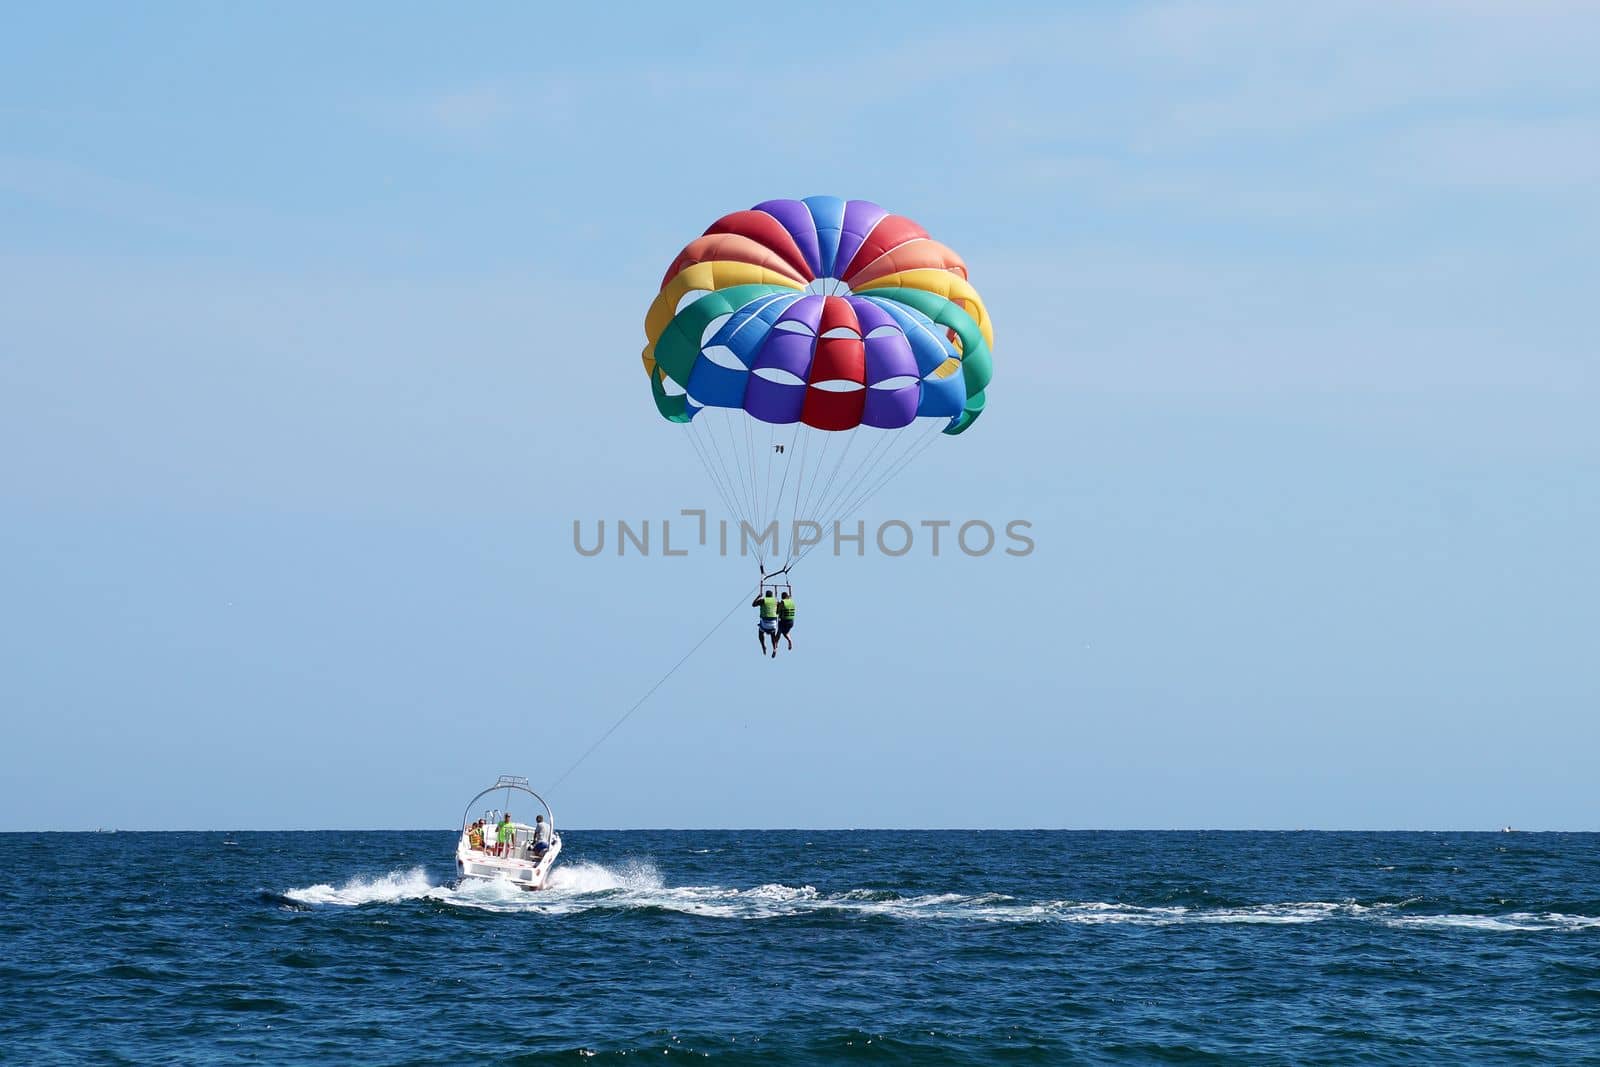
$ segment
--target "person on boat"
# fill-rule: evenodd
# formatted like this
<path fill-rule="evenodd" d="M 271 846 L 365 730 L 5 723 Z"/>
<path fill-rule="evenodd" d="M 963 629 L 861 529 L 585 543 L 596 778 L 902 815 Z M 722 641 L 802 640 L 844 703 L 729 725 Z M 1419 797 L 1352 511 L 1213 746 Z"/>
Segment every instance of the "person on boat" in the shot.
<path fill-rule="evenodd" d="M 767 639 L 770 634 L 772 641 L 771 655 L 775 657 L 777 653 L 778 603 L 774 589 L 770 591 L 763 589 L 752 602 L 752 607 L 759 607 L 758 638 L 763 655 L 767 654 Z"/>
<path fill-rule="evenodd" d="M 775 654 L 777 637 L 781 635 L 786 641 L 789 649 L 793 650 L 793 641 L 790 635 L 795 624 L 796 612 L 796 606 L 792 594 L 792 590 L 786 590 L 777 604 L 779 616 L 777 635 L 773 639 Z"/>
<path fill-rule="evenodd" d="M 536 860 L 541 859 L 551 846 L 551 825 L 545 822 L 542 814 L 536 816 L 536 822 L 534 832 L 534 839 L 531 847 Z"/>
<path fill-rule="evenodd" d="M 496 850 L 495 855 L 509 857 L 514 839 L 514 829 L 510 812 L 505 812 L 501 822 L 497 828 Z"/>
<path fill-rule="evenodd" d="M 484 851 L 484 838 L 483 823 L 481 819 L 471 824 L 468 830 L 469 848 L 480 852 Z"/>

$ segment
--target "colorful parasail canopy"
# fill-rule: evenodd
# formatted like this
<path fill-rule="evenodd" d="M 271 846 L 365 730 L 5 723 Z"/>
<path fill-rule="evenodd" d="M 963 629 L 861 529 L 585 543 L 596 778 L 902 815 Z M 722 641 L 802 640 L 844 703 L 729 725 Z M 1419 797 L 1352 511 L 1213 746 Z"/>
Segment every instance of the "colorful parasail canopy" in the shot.
<path fill-rule="evenodd" d="M 992 369 L 990 321 L 961 258 L 915 223 L 864 200 L 812 197 L 802 200 L 771 200 L 723 217 L 683 249 L 670 266 L 646 317 L 645 364 L 658 410 L 669 420 L 688 423 L 704 408 L 737 409 L 762 423 L 841 431 L 863 426 L 897 430 L 921 418 L 945 419 L 944 434 L 959 434 L 981 414 Z"/>

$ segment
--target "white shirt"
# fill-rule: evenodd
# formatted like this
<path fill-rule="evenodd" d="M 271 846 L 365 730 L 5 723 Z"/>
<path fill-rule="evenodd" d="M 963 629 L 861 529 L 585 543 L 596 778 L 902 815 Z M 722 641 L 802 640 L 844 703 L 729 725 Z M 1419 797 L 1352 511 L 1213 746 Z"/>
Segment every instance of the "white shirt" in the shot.
<path fill-rule="evenodd" d="M 536 840 L 541 843 L 547 844 L 551 843 L 551 823 L 541 821 L 536 823 Z"/>

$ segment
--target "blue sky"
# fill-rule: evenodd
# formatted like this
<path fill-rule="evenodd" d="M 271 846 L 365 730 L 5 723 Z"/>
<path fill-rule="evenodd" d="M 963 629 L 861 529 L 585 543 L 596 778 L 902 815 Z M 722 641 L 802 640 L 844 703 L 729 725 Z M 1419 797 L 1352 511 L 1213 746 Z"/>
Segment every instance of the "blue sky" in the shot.
<path fill-rule="evenodd" d="M 93 5 L 14 12 L 0 58 L 0 828 L 443 826 L 499 772 L 553 779 L 721 615 L 750 577 L 740 560 L 578 558 L 571 521 L 659 516 L 717 501 L 687 443 L 655 415 L 638 361 L 643 314 L 673 253 L 715 217 L 774 196 L 862 196 L 917 219 L 964 255 L 997 325 L 990 409 L 970 433 L 937 446 L 871 503 L 867 518 L 1031 520 L 1039 548 L 1030 558 L 818 559 L 803 577 L 800 654 L 762 661 L 740 613 L 551 798 L 572 826 L 1595 827 L 1600 513 L 1595 250 L 1600 240 L 1600 13 L 1591 4 L 1322 4 L 1191 3 L 1022 7 L 809 5 L 622 11 L 176 5 L 117 13 Z"/>

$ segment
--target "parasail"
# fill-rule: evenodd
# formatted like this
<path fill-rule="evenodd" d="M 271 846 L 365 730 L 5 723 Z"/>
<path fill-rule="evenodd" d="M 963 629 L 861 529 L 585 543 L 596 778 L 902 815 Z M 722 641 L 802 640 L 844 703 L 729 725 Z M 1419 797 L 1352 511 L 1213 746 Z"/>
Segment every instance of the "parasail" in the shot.
<path fill-rule="evenodd" d="M 674 258 L 646 315 L 643 360 L 657 410 L 669 421 L 685 425 L 691 444 L 729 512 L 758 532 L 777 524 L 778 542 L 757 543 L 763 574 L 771 561 L 787 570 L 808 548 L 800 523 L 824 527 L 849 517 L 938 437 L 960 435 L 981 415 L 992 370 L 993 328 L 961 258 L 912 221 L 864 200 L 812 197 L 801 200 L 770 200 L 720 218 Z"/>

